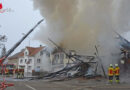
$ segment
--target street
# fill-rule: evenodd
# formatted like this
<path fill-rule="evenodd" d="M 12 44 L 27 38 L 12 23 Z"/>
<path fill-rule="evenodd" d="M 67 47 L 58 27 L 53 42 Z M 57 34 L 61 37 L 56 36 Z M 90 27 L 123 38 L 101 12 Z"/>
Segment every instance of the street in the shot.
<path fill-rule="evenodd" d="M 130 90 L 130 84 L 128 83 L 126 83 L 116 84 L 117 83 L 109 84 L 105 81 L 107 80 L 86 80 L 72 79 L 74 80 L 62 81 L 55 81 L 51 82 L 46 80 L 37 80 L 21 81 L 15 81 L 11 82 L 13 81 L 10 82 L 16 84 L 14 85 L 16 86 L 10 87 L 9 87 L 5 90 Z M 8 83 L 10 83 L 9 81 Z"/>

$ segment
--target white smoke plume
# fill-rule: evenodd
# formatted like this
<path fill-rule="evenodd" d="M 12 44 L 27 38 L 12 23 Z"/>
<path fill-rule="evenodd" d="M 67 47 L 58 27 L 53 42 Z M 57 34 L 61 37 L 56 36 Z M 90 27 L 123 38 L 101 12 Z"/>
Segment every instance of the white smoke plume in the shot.
<path fill-rule="evenodd" d="M 50 60 L 46 55 L 46 53 L 43 57 L 43 61 L 41 62 L 43 62 L 42 69 L 43 67 L 43 71 L 45 71 L 50 72 L 52 67 L 51 68 Z"/>
<path fill-rule="evenodd" d="M 94 46 L 97 45 L 99 49 L 99 55 L 102 56 L 104 64 L 116 63 L 118 58 L 120 58 L 116 56 L 118 55 L 120 50 L 119 49 L 118 43 L 114 37 L 116 36 L 114 32 L 115 31 L 116 31 L 122 34 L 123 33 L 128 31 L 130 27 L 130 4 L 129 6 L 130 0 L 33 0 L 35 9 L 39 9 L 42 16 L 44 17 L 45 21 L 45 25 L 42 26 L 40 32 L 36 33 L 35 39 L 39 40 L 44 43 L 48 45 L 50 45 L 48 38 L 50 38 L 54 41 L 59 45 L 66 49 L 76 50 L 77 52 L 87 54 L 92 54 L 96 51 L 95 50 Z"/>

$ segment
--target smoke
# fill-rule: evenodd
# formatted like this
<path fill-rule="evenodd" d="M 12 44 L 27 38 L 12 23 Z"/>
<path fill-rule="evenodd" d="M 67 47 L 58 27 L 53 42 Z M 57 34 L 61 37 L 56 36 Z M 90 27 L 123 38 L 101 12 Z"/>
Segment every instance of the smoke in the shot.
<path fill-rule="evenodd" d="M 130 11 L 130 0 L 33 0 L 35 9 L 39 9 L 41 14 L 44 18 L 46 23 L 42 26 L 40 31 L 35 35 L 35 39 L 39 40 L 44 43 L 50 46 L 52 46 L 52 45 L 48 40 L 48 38 L 50 38 L 57 43 L 57 44 L 66 49 L 75 50 L 80 53 L 83 54 L 94 54 L 95 50 L 95 45 L 97 45 L 99 50 L 99 54 L 102 58 L 104 64 L 116 63 L 119 58 L 119 52 L 120 52 L 118 43 L 115 38 L 116 34 L 115 36 L 114 30 L 120 33 L 123 33 L 128 31 L 130 27 L 130 17 L 129 19 L 130 14 L 129 9 Z"/>
<path fill-rule="evenodd" d="M 46 56 L 46 53 L 43 57 L 43 64 L 42 62 L 43 66 L 42 64 L 43 71 L 47 71 L 50 72 L 51 70 L 51 65 L 49 61 L 51 60 Z M 49 67 L 48 68 L 48 66 L 49 66 Z"/>

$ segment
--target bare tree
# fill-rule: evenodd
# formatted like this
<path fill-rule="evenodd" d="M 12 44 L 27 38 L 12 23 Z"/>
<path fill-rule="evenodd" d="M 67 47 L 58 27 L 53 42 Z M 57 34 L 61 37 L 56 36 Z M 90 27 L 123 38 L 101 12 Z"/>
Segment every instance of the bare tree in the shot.
<path fill-rule="evenodd" d="M 7 37 L 4 35 L 0 35 L 0 41 L 2 42 L 6 42 L 7 41 Z"/>
<path fill-rule="evenodd" d="M 6 49 L 5 44 L 1 51 L 1 57 L 4 57 L 6 54 Z"/>
<path fill-rule="evenodd" d="M 2 58 L 6 53 L 6 48 L 4 42 L 8 41 L 7 40 L 7 37 L 4 35 L 0 35 L 0 42 L 1 54 L 0 52 Z"/>
<path fill-rule="evenodd" d="M 7 37 L 4 35 L 0 35 L 0 47 L 4 46 L 4 44 L 3 43 L 7 41 Z"/>

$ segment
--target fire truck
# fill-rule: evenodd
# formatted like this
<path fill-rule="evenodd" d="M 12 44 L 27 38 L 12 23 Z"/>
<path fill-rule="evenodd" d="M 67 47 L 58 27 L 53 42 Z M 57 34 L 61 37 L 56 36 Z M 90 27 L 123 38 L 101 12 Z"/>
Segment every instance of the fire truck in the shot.
<path fill-rule="evenodd" d="M 0 74 L 4 73 L 2 74 L 7 75 L 13 75 L 15 73 L 16 74 L 20 73 L 24 73 L 24 69 L 16 69 L 16 66 L 13 64 L 3 64 L 3 66 L 0 66 Z"/>
<path fill-rule="evenodd" d="M 15 65 L 13 64 L 4 64 L 0 66 L 0 74 L 3 74 L 1 73 L 6 74 L 7 74 L 7 73 L 11 75 L 12 74 L 13 76 L 13 72 L 15 68 Z"/>

